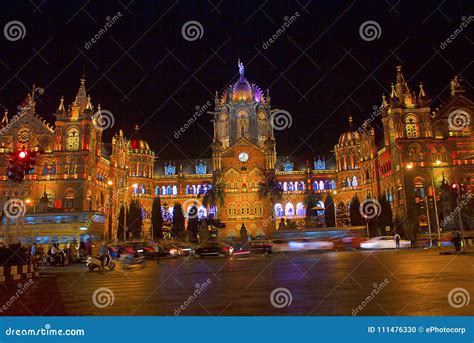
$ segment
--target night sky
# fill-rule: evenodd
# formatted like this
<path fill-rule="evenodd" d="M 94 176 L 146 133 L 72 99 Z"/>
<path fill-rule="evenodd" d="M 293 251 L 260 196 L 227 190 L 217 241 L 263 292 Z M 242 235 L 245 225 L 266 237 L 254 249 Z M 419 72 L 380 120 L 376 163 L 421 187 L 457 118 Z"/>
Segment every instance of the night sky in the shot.
<path fill-rule="evenodd" d="M 294 120 L 291 128 L 276 132 L 278 155 L 329 155 L 341 132 L 348 129 L 348 115 L 353 115 L 355 129 L 372 113 L 374 105 L 380 105 L 382 93 L 389 93 L 390 83 L 395 81 L 396 66 L 401 64 L 410 88 L 418 93 L 418 83 L 422 81 L 427 92 L 436 103 L 449 95 L 449 80 L 458 73 L 464 80 L 465 88 L 472 94 L 474 19 L 444 50 L 439 47 L 473 12 L 473 1 L 264 1 L 106 1 L 2 1 L 0 8 L 2 28 L 11 21 L 20 21 L 26 29 L 25 38 L 11 41 L 0 35 L 0 105 L 14 112 L 33 83 L 44 88 L 45 92 L 37 102 L 37 112 L 52 123 L 61 95 L 69 105 L 76 94 L 81 76 L 85 69 L 87 90 L 95 106 L 99 103 L 115 115 L 115 127 L 104 132 L 104 142 L 109 143 L 114 132 L 122 128 L 127 136 L 131 135 L 135 124 L 141 125 L 140 135 L 145 138 L 161 159 L 210 157 L 212 129 L 210 113 L 200 116 L 197 122 L 177 140 L 172 136 L 192 115 L 196 107 L 213 100 L 215 90 L 220 91 L 238 78 L 237 58 L 245 64 L 245 77 L 263 89 L 270 88 L 272 107 L 288 111 Z M 358 28 L 366 21 L 376 21 L 381 29 L 380 38 L 370 41 L 362 40 Z M 203 27 L 202 38 L 192 41 L 184 40 L 181 27 L 189 21 L 198 21 Z M 114 17 L 120 11 L 121 17 L 87 50 L 86 45 L 105 25 L 107 16 Z M 298 16 L 268 48 L 263 46 L 282 26 L 286 17 L 294 16 L 297 11 Z M 378 141 L 382 137 L 377 129 Z"/>

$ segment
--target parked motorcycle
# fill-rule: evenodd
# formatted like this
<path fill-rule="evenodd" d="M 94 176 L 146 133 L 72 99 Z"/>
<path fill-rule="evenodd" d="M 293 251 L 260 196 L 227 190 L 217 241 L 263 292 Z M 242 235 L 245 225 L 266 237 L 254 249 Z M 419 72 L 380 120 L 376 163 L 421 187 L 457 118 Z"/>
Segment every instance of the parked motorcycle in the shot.
<path fill-rule="evenodd" d="M 61 250 L 60 252 L 54 255 L 46 254 L 39 260 L 39 264 L 45 265 L 47 266 L 51 265 L 55 265 L 59 266 L 60 265 L 64 266 L 68 266 L 70 263 L 69 259 L 65 250 Z"/>
<path fill-rule="evenodd" d="M 116 265 L 112 260 L 111 256 L 109 254 L 107 261 L 109 262 L 103 267 L 102 268 L 102 263 L 100 259 L 97 257 L 88 256 L 86 260 L 86 264 L 89 270 L 89 271 L 93 271 L 96 269 L 103 271 L 108 269 L 110 271 L 114 269 Z"/>

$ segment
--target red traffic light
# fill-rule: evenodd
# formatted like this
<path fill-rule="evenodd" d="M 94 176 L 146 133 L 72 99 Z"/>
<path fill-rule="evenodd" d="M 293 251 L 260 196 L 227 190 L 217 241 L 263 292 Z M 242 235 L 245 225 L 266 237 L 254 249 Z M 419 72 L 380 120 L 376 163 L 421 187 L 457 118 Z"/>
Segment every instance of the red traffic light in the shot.
<path fill-rule="evenodd" d="M 457 188 L 457 185 L 456 184 L 452 184 L 452 188 L 455 189 Z"/>
<path fill-rule="evenodd" d="M 19 158 L 22 159 L 26 158 L 28 154 L 27 153 L 26 151 L 20 151 L 18 155 Z"/>

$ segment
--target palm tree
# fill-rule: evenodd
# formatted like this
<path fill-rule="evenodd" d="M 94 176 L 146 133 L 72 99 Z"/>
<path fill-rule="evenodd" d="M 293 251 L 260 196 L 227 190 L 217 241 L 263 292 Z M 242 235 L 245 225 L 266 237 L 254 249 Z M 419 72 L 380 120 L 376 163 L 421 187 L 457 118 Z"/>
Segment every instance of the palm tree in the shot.
<path fill-rule="evenodd" d="M 265 176 L 265 180 L 259 184 L 259 198 L 269 198 L 273 205 L 282 199 L 283 190 L 281 186 L 277 181 L 274 173 L 269 173 Z"/>
<path fill-rule="evenodd" d="M 211 186 L 207 190 L 203 198 L 203 205 L 207 207 L 217 207 L 215 206 L 223 207 L 225 199 L 225 185 L 223 181 L 215 174 L 214 174 Z"/>

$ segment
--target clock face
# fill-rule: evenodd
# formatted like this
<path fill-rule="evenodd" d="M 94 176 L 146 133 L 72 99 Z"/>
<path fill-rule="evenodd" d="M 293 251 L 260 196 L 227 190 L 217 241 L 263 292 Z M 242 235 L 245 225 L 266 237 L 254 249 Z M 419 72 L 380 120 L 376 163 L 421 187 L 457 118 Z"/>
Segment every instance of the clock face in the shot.
<path fill-rule="evenodd" d="M 247 162 L 249 158 L 249 155 L 245 152 L 241 152 L 238 156 L 239 161 L 243 162 Z"/>

